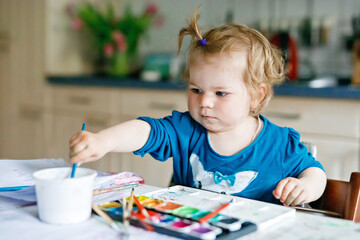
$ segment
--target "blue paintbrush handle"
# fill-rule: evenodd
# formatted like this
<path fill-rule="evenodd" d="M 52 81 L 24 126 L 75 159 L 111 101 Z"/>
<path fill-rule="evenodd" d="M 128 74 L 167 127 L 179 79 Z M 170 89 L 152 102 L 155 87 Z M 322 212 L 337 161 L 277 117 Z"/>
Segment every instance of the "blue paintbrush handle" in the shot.
<path fill-rule="evenodd" d="M 77 167 L 77 163 L 74 163 L 72 167 L 71 178 L 74 178 L 76 169 Z M 84 122 L 82 126 L 82 131 L 84 131 L 86 127 L 86 125 Z"/>
<path fill-rule="evenodd" d="M 71 178 L 74 178 L 76 169 L 77 167 L 77 163 L 74 163 L 72 166 Z"/>
<path fill-rule="evenodd" d="M 2 187 L 0 188 L 0 192 L 16 191 L 19 190 L 29 187 L 30 186 L 14 186 L 10 187 Z"/>

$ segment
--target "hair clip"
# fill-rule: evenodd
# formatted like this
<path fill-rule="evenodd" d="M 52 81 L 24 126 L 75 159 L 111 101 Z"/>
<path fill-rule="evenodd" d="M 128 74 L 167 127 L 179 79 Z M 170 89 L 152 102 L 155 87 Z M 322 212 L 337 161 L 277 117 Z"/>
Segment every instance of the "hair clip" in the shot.
<path fill-rule="evenodd" d="M 206 45 L 206 40 L 207 39 L 203 38 L 197 41 L 201 44 L 199 45 L 203 46 Z"/>

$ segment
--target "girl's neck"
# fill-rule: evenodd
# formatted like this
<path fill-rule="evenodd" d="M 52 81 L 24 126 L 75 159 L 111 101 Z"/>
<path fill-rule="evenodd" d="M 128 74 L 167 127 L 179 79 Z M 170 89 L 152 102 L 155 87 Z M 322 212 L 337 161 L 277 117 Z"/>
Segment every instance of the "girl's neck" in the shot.
<path fill-rule="evenodd" d="M 251 144 L 255 140 L 257 136 L 261 131 L 262 125 L 261 119 L 257 117 L 252 117 L 241 125 L 234 129 L 228 131 L 218 132 L 208 132 L 209 142 L 214 151 L 221 155 L 229 156 L 236 154 Z"/>

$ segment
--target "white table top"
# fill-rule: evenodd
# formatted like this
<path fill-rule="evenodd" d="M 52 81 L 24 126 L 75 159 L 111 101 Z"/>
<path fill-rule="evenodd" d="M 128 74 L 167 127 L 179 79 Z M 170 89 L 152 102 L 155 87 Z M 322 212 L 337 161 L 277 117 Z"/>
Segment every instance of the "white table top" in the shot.
<path fill-rule="evenodd" d="M 0 211 L 0 240 L 27 239 L 33 240 L 48 239 L 60 240 L 69 239 L 87 239 L 100 239 L 104 240 L 111 239 L 119 239 L 117 233 L 96 216 L 92 216 L 89 220 L 78 224 L 60 226 L 47 224 L 40 221 L 37 212 L 37 205 L 25 207 L 8 209 Z M 311 239 L 347 239 L 345 240 L 354 239 L 360 240 L 360 223 L 356 223 L 346 220 L 313 215 L 297 212 L 296 213 L 265 229 L 261 229 L 250 235 L 245 236 L 241 239 L 259 240 L 257 239 L 275 239 L 279 240 L 292 239 L 296 240 Z M 134 227 L 130 227 L 130 236 L 126 239 L 171 239 L 168 236 L 142 230 Z M 145 185 L 141 185 L 135 188 L 135 194 L 138 195 L 162 189 L 154 186 Z M 123 194 L 127 197 L 130 193 L 130 188 L 122 191 L 118 194 Z M 4 198 L 0 196 L 0 205 L 5 203 Z M 260 202 L 262 204 L 272 206 L 272 204 Z"/>
<path fill-rule="evenodd" d="M 27 207 L 12 209 L 0 212 L 0 239 L 4 240 L 23 239 L 32 239 L 36 240 L 43 239 L 57 239 L 61 240 L 68 239 L 119 239 L 117 234 L 105 224 L 93 216 L 88 220 L 82 223 L 71 225 L 60 226 L 47 224 L 40 221 L 37 214 L 37 206 L 31 206 Z M 344 239 L 345 240 L 354 239 L 360 240 L 360 224 L 345 220 L 338 219 L 306 214 L 297 212 L 294 217 L 287 219 L 280 223 L 265 230 L 259 231 L 241 239 L 249 239 L 253 240 L 262 239 L 276 239 L 280 240 L 291 239 Z M 169 239 L 169 236 L 146 232 L 131 226 L 129 239 Z M 153 186 L 143 185 L 136 188 L 135 193 L 137 195 L 160 189 Z M 128 191 L 128 195 L 130 190 L 123 190 Z"/>

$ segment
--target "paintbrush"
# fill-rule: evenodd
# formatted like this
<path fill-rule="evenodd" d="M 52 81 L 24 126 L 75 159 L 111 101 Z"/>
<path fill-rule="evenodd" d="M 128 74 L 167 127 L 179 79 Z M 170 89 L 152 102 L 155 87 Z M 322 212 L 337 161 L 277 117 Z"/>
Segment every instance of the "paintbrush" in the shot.
<path fill-rule="evenodd" d="M 133 198 L 140 211 L 146 218 L 150 219 L 150 217 L 146 209 L 145 208 L 139 201 L 135 195 L 133 195 Z"/>
<path fill-rule="evenodd" d="M 231 198 L 230 202 L 227 203 L 223 205 L 214 211 L 208 214 L 200 219 L 199 218 L 199 223 L 204 223 L 211 219 L 217 215 L 223 210 L 230 205 L 230 203 L 234 200 L 232 199 Z"/>
<path fill-rule="evenodd" d="M 122 230 L 119 226 L 119 225 L 116 224 L 113 219 L 112 219 L 102 210 L 96 205 L 94 204 L 92 204 L 92 209 L 108 223 L 115 231 L 121 234 L 124 234 L 123 228 Z M 128 232 L 124 233 L 127 234 L 127 233 Z"/>
<path fill-rule="evenodd" d="M 129 216 L 127 210 L 127 206 L 126 199 L 124 196 L 122 199 L 123 218 L 123 222 L 126 234 L 128 234 L 129 222 Z"/>
<path fill-rule="evenodd" d="M 129 203 L 128 206 L 129 216 L 131 216 L 131 214 L 133 206 L 134 198 L 133 200 L 134 192 L 134 188 L 132 188 L 131 194 L 129 199 Z"/>
<path fill-rule="evenodd" d="M 75 163 L 72 165 L 72 169 L 70 177 L 73 178 L 74 178 L 76 169 L 78 165 L 79 164 Z M 82 131 L 85 131 L 86 125 L 84 122 L 82 126 Z"/>

